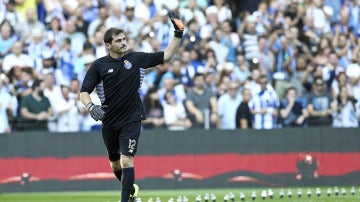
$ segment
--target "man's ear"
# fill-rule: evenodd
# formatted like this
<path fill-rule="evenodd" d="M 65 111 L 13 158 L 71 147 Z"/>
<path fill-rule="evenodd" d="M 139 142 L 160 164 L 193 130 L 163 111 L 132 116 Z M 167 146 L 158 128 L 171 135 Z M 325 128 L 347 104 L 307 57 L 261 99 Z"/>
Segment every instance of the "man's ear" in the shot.
<path fill-rule="evenodd" d="M 110 49 L 111 45 L 110 43 L 105 43 L 107 49 Z"/>

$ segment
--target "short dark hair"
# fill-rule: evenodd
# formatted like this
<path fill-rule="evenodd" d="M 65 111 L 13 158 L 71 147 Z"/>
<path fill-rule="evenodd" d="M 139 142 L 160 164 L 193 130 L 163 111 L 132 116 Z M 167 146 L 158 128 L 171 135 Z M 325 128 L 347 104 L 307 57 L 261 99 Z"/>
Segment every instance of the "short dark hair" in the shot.
<path fill-rule="evenodd" d="M 40 79 L 36 79 L 32 85 L 32 90 L 36 90 L 35 89 L 40 86 L 40 84 L 44 81 Z"/>
<path fill-rule="evenodd" d="M 105 32 L 104 37 L 103 39 L 105 43 L 111 43 L 113 39 L 113 36 L 115 36 L 126 32 L 122 29 L 116 28 L 111 28 L 109 29 Z"/>
<path fill-rule="evenodd" d="M 198 77 L 203 77 L 204 79 L 204 74 L 200 73 L 195 73 L 194 78 L 194 79 Z"/>

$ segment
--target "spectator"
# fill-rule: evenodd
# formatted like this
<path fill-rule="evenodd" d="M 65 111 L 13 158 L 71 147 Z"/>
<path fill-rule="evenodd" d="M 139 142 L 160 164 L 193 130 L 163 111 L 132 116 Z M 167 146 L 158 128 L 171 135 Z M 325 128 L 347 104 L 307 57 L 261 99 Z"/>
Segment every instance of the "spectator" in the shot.
<path fill-rule="evenodd" d="M 74 15 L 72 16 L 71 17 L 72 20 L 74 20 L 76 29 L 76 32 L 79 32 L 83 34 L 88 38 L 88 31 L 90 23 L 88 21 L 84 20 L 83 15 L 84 14 L 83 11 L 82 7 L 77 7 L 74 12 Z"/>
<path fill-rule="evenodd" d="M 76 78 L 72 78 L 74 79 L 71 79 L 69 87 L 69 96 L 71 99 L 75 99 L 75 100 L 79 101 L 79 96 L 81 85 L 80 81 Z"/>
<path fill-rule="evenodd" d="M 205 83 L 203 74 L 195 74 L 194 79 L 194 87 L 187 92 L 185 104 L 186 109 L 188 113 L 187 117 L 188 116 L 191 121 L 193 126 L 197 128 L 202 127 L 206 127 L 210 126 L 212 128 L 217 128 L 219 125 L 219 119 L 217 105 L 217 99 L 214 93 L 211 89 L 203 87 Z"/>
<path fill-rule="evenodd" d="M 111 13 L 107 18 L 104 23 L 107 29 L 112 27 L 123 28 L 125 25 L 126 27 L 126 19 L 124 14 L 123 13 L 123 9 L 121 6 L 121 4 L 113 4 L 110 8 L 110 13 Z"/>
<path fill-rule="evenodd" d="M 235 80 L 240 83 L 240 86 L 243 86 L 248 80 L 251 75 L 251 74 L 248 63 L 247 62 L 242 52 L 238 52 L 236 55 L 236 58 L 237 64 L 234 69 L 234 75 L 236 76 Z"/>
<path fill-rule="evenodd" d="M 79 81 L 83 81 L 84 77 L 85 77 L 86 73 L 90 67 L 90 66 L 94 60 L 95 62 L 96 57 L 92 54 L 91 53 L 87 54 L 83 54 L 80 58 L 77 58 L 75 64 L 77 67 L 75 66 L 75 69 L 78 69 L 77 72 L 75 72 L 77 75 L 77 80 Z M 84 51 L 83 53 L 85 53 Z M 81 72 L 80 70 L 81 68 Z"/>
<path fill-rule="evenodd" d="M 32 67 L 34 66 L 34 60 L 27 54 L 23 53 L 24 49 L 23 44 L 21 41 L 18 41 L 14 42 L 11 48 L 11 53 L 9 53 L 4 57 L 3 62 L 3 66 L 2 68 L 5 73 L 6 73 L 12 68 Z"/>
<path fill-rule="evenodd" d="M 291 87 L 286 89 L 285 94 L 285 98 L 281 99 L 280 106 L 279 110 L 280 110 L 279 124 L 283 127 L 305 127 L 306 125 L 306 118 L 308 117 L 308 113 L 306 109 L 306 105 L 303 105 L 300 101 L 296 100 L 298 99 L 298 95 L 297 90 L 295 87 Z"/>
<path fill-rule="evenodd" d="M 226 58 L 227 63 L 228 62 L 231 62 L 235 64 L 237 64 L 236 58 L 236 54 L 237 52 L 242 50 L 240 39 L 239 35 L 235 32 L 233 31 L 234 27 L 233 25 L 233 21 L 229 20 L 225 20 L 221 25 L 221 30 L 222 28 L 223 34 L 221 39 L 221 43 L 226 46 L 228 47 L 228 54 Z"/>
<path fill-rule="evenodd" d="M 165 48 L 166 48 L 172 37 L 172 32 L 173 30 L 172 25 L 167 15 L 168 13 L 168 11 L 164 9 L 163 9 L 159 11 L 159 20 L 154 22 L 153 25 L 154 33 L 154 37 L 159 41 L 161 46 L 161 50 L 163 50 Z"/>
<path fill-rule="evenodd" d="M 146 116 L 147 118 L 146 120 L 142 121 L 142 124 L 144 129 L 148 129 L 161 128 L 165 126 L 164 117 L 164 110 L 162 105 L 159 100 L 159 97 L 157 92 L 157 88 L 151 87 L 153 88 L 148 89 L 147 93 L 145 94 L 143 102 Z"/>
<path fill-rule="evenodd" d="M 185 23 L 188 23 L 190 20 L 195 19 L 199 24 L 199 26 L 203 26 L 206 22 L 206 19 L 204 14 L 200 7 L 197 5 L 199 5 L 197 1 L 199 0 L 188 0 L 186 6 L 182 8 L 181 7 L 179 12 L 185 17 Z"/>
<path fill-rule="evenodd" d="M 24 97 L 28 95 L 32 92 L 32 88 L 31 87 L 33 84 L 35 77 L 34 72 L 35 72 L 32 67 L 24 67 L 22 68 L 13 68 L 13 71 L 16 72 L 16 78 L 13 83 L 15 91 L 13 91 L 13 94 L 17 97 L 19 102 Z"/>
<path fill-rule="evenodd" d="M 4 87 L 5 82 L 3 78 L 1 78 L 0 83 L 0 98 L 1 96 L 0 103 L 0 134 L 5 133 L 10 133 L 11 131 L 11 129 L 9 121 L 9 115 L 11 118 L 12 114 L 11 101 L 11 96 L 10 94 Z"/>
<path fill-rule="evenodd" d="M 308 76 L 307 75 L 311 73 L 307 70 L 308 65 L 309 66 L 311 66 L 312 65 L 307 63 L 309 63 L 309 59 L 304 55 L 300 53 L 296 61 L 296 65 L 295 69 L 292 73 L 290 80 L 290 85 L 296 88 L 299 98 L 305 98 L 309 92 L 305 85 L 305 84 L 309 83 L 307 81 Z"/>
<path fill-rule="evenodd" d="M 256 30 L 256 19 L 252 16 L 247 16 L 244 21 L 238 29 L 237 32 L 239 35 L 242 42 L 242 49 L 244 53 L 246 60 L 251 64 L 253 58 L 257 57 L 258 51 L 258 45 L 257 47 L 258 41 L 258 36 L 259 36 Z"/>
<path fill-rule="evenodd" d="M 256 93 L 252 93 L 252 98 L 249 103 L 249 107 L 251 111 L 253 118 L 253 129 L 272 129 L 277 128 L 277 122 L 279 102 L 277 94 L 272 90 L 267 88 L 268 82 L 267 75 L 262 74 L 257 82 L 260 86 L 260 91 Z"/>
<path fill-rule="evenodd" d="M 346 76 L 348 77 L 351 91 L 349 94 L 349 95 L 354 97 L 356 100 L 360 101 L 360 52 L 358 52 L 356 62 L 353 63 L 348 66 L 346 70 Z"/>
<path fill-rule="evenodd" d="M 206 24 L 201 26 L 200 31 L 200 37 L 201 37 L 203 41 L 208 42 L 212 37 L 213 33 L 215 33 L 216 28 L 220 26 L 220 24 L 217 15 L 218 12 L 216 8 L 212 7 L 214 8 L 208 9 L 207 8 L 205 13 L 206 15 Z"/>
<path fill-rule="evenodd" d="M 297 0 L 291 0 L 291 2 L 286 6 L 284 15 L 285 15 L 286 20 L 289 21 L 288 25 L 293 26 L 300 27 L 303 25 L 301 25 L 303 17 L 304 16 L 306 11 L 305 8 L 304 3 L 301 2 Z M 283 28 L 285 27 L 279 26 Z M 277 1 L 272 1 L 275 2 Z"/>
<path fill-rule="evenodd" d="M 181 59 L 179 58 L 174 58 L 170 63 L 169 69 L 163 76 L 161 80 L 162 80 L 162 84 L 164 79 L 169 77 L 174 79 L 174 85 L 178 85 L 180 84 L 184 86 L 184 87 L 188 85 L 189 79 L 187 76 L 186 78 L 184 66 Z"/>
<path fill-rule="evenodd" d="M 153 0 L 142 0 L 144 1 L 140 1 L 136 6 L 134 11 L 135 17 L 136 18 L 142 21 L 144 24 L 149 25 L 151 24 L 151 21 L 155 16 L 158 9 L 153 2 Z"/>
<path fill-rule="evenodd" d="M 214 0 L 214 5 L 210 5 L 207 9 L 206 7 L 206 12 L 210 12 L 210 10 L 216 10 L 218 18 L 218 21 L 221 23 L 225 21 L 225 20 L 232 19 L 232 13 L 230 9 L 228 4 L 224 2 L 226 1 L 224 0 Z"/>
<path fill-rule="evenodd" d="M 96 30 L 94 35 L 93 38 L 93 43 L 92 43 L 95 53 L 96 58 L 99 58 L 107 55 L 108 53 L 108 49 L 107 51 L 106 46 L 104 42 L 103 43 L 103 38 L 104 34 L 102 30 L 101 29 L 97 29 L 99 30 Z"/>
<path fill-rule="evenodd" d="M 76 27 L 75 20 L 71 19 L 66 20 L 66 24 L 64 32 L 64 38 L 70 39 L 71 49 L 71 51 L 77 54 L 78 56 L 83 50 L 83 46 L 84 44 L 87 40 L 86 36 L 81 32 L 77 31 Z M 87 36 L 91 36 L 93 35 L 88 33 L 89 35 Z M 64 39 L 62 42 L 63 45 L 64 41 Z M 89 28 L 90 30 L 90 27 Z"/>
<path fill-rule="evenodd" d="M 54 49 L 54 51 L 58 50 L 61 46 L 64 38 L 64 32 L 62 28 L 63 28 L 61 24 L 61 19 L 57 17 L 53 17 L 48 24 L 46 31 L 46 38 L 48 43 L 51 43 L 50 47 Z"/>
<path fill-rule="evenodd" d="M 44 94 L 48 99 L 54 111 L 54 112 L 53 116 L 49 117 L 48 128 L 49 131 L 52 132 L 56 132 L 58 128 L 57 123 L 58 120 L 57 107 L 61 107 L 61 106 L 57 104 L 58 100 L 62 97 L 62 94 L 60 85 L 56 83 L 54 74 L 52 73 L 48 73 L 44 78 L 45 87 L 44 90 Z"/>
<path fill-rule="evenodd" d="M 352 97 L 348 95 L 348 90 L 345 85 L 339 88 L 339 94 L 335 100 L 331 103 L 331 107 L 333 112 L 332 115 L 332 127 L 337 128 L 358 128 L 359 126 L 359 115 L 358 111 L 359 109 L 355 106 L 356 102 L 353 97 Z"/>
<path fill-rule="evenodd" d="M 66 82 L 65 78 L 61 69 L 57 68 L 57 64 L 56 59 L 54 54 L 50 52 L 43 52 L 42 57 L 42 69 L 38 71 L 38 75 L 37 76 L 41 79 L 43 79 L 47 76 L 45 75 L 51 74 L 53 75 L 55 80 L 54 80 L 57 85 L 59 85 Z"/>
<path fill-rule="evenodd" d="M 236 110 L 233 109 L 237 109 L 241 102 L 241 96 L 239 93 L 239 87 L 237 82 L 231 81 L 227 92 L 219 97 L 218 102 L 218 112 L 220 119 L 220 129 L 231 130 L 235 129 L 236 127 Z"/>
<path fill-rule="evenodd" d="M 251 76 L 248 81 L 244 84 L 244 88 L 249 88 L 252 92 L 253 97 L 256 94 L 261 92 L 261 86 L 259 83 L 259 79 L 264 75 L 261 71 L 260 69 L 256 68 L 251 71 Z M 275 92 L 274 88 L 270 82 L 269 81 L 266 85 L 266 89 L 271 91 Z M 266 74 L 265 76 L 267 76 Z"/>
<path fill-rule="evenodd" d="M 19 26 L 20 36 L 21 36 L 23 41 L 28 42 L 30 39 L 31 41 L 31 35 L 33 35 L 34 30 L 36 30 L 43 33 L 46 29 L 44 24 L 37 19 L 36 14 L 36 9 L 34 8 L 30 8 L 26 10 L 26 18 L 24 22 Z"/>
<path fill-rule="evenodd" d="M 252 115 L 249 106 L 249 101 L 252 99 L 251 90 L 246 88 L 242 90 L 242 100 L 239 106 L 237 107 L 236 112 L 236 119 L 235 117 L 236 128 L 245 129 L 250 129 L 253 127 L 252 120 Z"/>
<path fill-rule="evenodd" d="M 135 18 L 134 11 L 134 6 L 127 5 L 125 12 L 125 17 L 124 30 L 129 33 L 129 38 L 138 39 L 139 36 L 140 38 L 140 34 L 144 26 L 144 23 L 140 20 L 137 18 Z"/>
<path fill-rule="evenodd" d="M 188 88 L 193 86 L 194 85 L 193 81 L 194 79 L 194 75 L 199 72 L 196 66 L 192 63 L 191 58 L 191 56 L 190 51 L 187 51 L 185 50 L 181 52 L 181 57 L 184 68 L 184 74 L 186 78 L 184 79 L 188 82 L 185 83 L 185 86 L 188 90 Z"/>
<path fill-rule="evenodd" d="M 61 70 L 63 76 L 63 80 L 62 83 L 59 84 L 63 85 L 69 85 L 72 78 L 75 78 L 74 63 L 77 57 L 77 55 L 71 48 L 71 39 L 69 38 L 65 38 L 63 44 L 62 48 L 60 49 L 58 58 L 59 58 L 58 68 Z"/>
<path fill-rule="evenodd" d="M 79 5 L 82 6 L 83 14 L 83 19 L 88 22 L 92 22 L 96 20 L 99 15 L 102 15 L 100 9 L 101 11 L 102 6 L 100 5 L 99 7 L 101 8 L 98 8 L 98 2 L 94 1 L 83 1 L 82 4 Z M 73 13 L 72 14 L 73 16 Z"/>
<path fill-rule="evenodd" d="M 167 77 L 163 79 L 162 86 L 159 90 L 158 88 L 158 94 L 160 103 L 164 106 L 166 102 L 165 97 L 165 93 L 169 91 L 173 92 L 174 96 L 175 96 L 177 101 L 180 102 L 184 102 L 186 98 L 186 94 L 184 86 L 181 84 L 175 83 L 177 82 L 174 78 L 168 77 Z"/>
<path fill-rule="evenodd" d="M 0 27 L 0 59 L 2 59 L 5 55 L 9 53 L 13 44 L 17 41 L 17 37 L 16 37 L 14 29 L 10 23 L 9 21 L 5 20 L 1 22 Z"/>
<path fill-rule="evenodd" d="M 204 66 L 203 73 L 216 73 L 216 68 L 218 64 L 217 61 L 215 53 L 215 51 L 209 48 L 204 50 L 205 52 L 204 57 L 202 63 Z"/>
<path fill-rule="evenodd" d="M 210 3 L 206 0 L 195 0 L 196 5 L 196 9 L 200 10 L 200 11 L 204 12 L 207 7 L 208 7 L 208 3 Z M 191 7 L 189 6 L 190 0 L 184 0 L 180 2 L 178 3 L 180 3 L 179 6 L 181 8 Z"/>
<path fill-rule="evenodd" d="M 81 121 L 82 121 L 80 112 L 78 108 L 78 104 L 79 104 L 75 98 L 71 98 L 70 93 L 70 88 L 67 86 L 62 86 L 61 89 L 61 96 L 57 98 L 55 111 L 57 115 L 57 132 L 76 132 L 80 131 L 80 125 Z"/>
<path fill-rule="evenodd" d="M 104 24 L 105 26 L 105 23 L 109 16 L 108 14 L 109 12 L 107 7 L 105 6 L 103 6 L 98 9 L 98 14 L 94 20 L 88 22 L 90 23 L 89 25 L 87 34 L 89 37 L 93 36 L 97 28 L 100 24 Z M 90 41 L 92 41 L 91 38 L 90 39 Z M 91 2 L 90 0 L 89 2 Z"/>
<path fill-rule="evenodd" d="M 271 75 L 274 73 L 275 67 L 275 58 L 273 53 L 268 46 L 268 40 L 265 36 L 262 36 L 258 37 L 258 51 L 257 55 L 252 61 L 252 63 L 258 63 L 258 67 L 264 72 L 269 75 Z"/>
<path fill-rule="evenodd" d="M 330 92 L 333 100 L 336 100 L 339 94 L 340 88 L 344 87 L 348 89 L 348 94 L 351 95 L 352 95 L 352 90 L 350 85 L 349 80 L 345 72 L 343 71 L 342 71 L 338 73 L 337 74 L 335 79 L 331 84 Z"/>
<path fill-rule="evenodd" d="M 349 24 L 353 31 L 356 37 L 357 35 L 357 38 L 360 34 L 360 23 L 359 12 L 360 2 L 356 0 L 357 1 L 350 1 L 348 7 L 347 7 L 349 14 Z"/>
<path fill-rule="evenodd" d="M 204 76 L 205 78 L 205 88 L 209 88 L 211 90 L 215 93 L 217 92 L 216 79 L 216 72 L 207 72 L 207 74 L 206 72 Z"/>
<path fill-rule="evenodd" d="M 164 106 L 164 117 L 165 123 L 168 129 L 171 130 L 182 130 L 189 129 L 192 125 L 191 121 L 190 121 L 186 115 L 185 107 L 184 106 L 181 102 L 177 102 L 177 101 L 174 95 L 171 91 L 167 91 L 169 92 L 166 92 L 164 96 L 165 96 L 166 103 Z"/>
<path fill-rule="evenodd" d="M 18 28 L 17 24 L 18 25 L 21 24 L 24 19 L 23 18 L 20 13 L 19 13 L 15 7 L 16 5 L 16 1 L 14 0 L 8 0 L 7 2 L 5 1 L 2 2 L 3 5 L 0 5 L 0 22 L 2 22 L 6 21 L 10 23 L 12 27 L 14 27 Z M 18 33 L 18 30 L 15 31 Z"/>
<path fill-rule="evenodd" d="M 40 80 L 35 80 L 32 86 L 32 93 L 24 97 L 21 101 L 20 106 L 22 121 L 22 128 L 27 131 L 29 130 L 44 131 L 48 131 L 47 123 L 49 117 L 53 116 L 53 110 L 49 101 L 47 97 L 45 97 L 43 91 L 45 87 L 45 83 Z"/>
<path fill-rule="evenodd" d="M 352 51 L 349 51 L 352 44 L 350 40 L 348 35 L 344 34 L 335 34 L 333 37 L 332 43 L 332 47 L 333 47 L 339 59 L 339 63 L 343 66 L 345 67 L 351 63 L 350 58 L 352 57 L 349 57 L 351 52 Z"/>
<path fill-rule="evenodd" d="M 325 35 L 330 33 L 331 31 L 330 24 L 331 18 L 334 13 L 332 8 L 326 5 L 324 5 L 324 0 L 313 0 L 315 1 L 311 1 L 309 6 L 306 11 L 306 15 L 308 16 L 312 16 L 314 19 L 314 26 L 320 33 L 317 34 L 321 35 Z"/>
<path fill-rule="evenodd" d="M 51 50 L 48 45 L 45 37 L 45 33 L 43 30 L 35 28 L 36 29 L 32 29 L 31 35 L 29 36 L 29 40 L 27 41 L 25 50 L 30 57 L 34 60 L 35 64 L 36 65 L 32 65 L 37 72 L 41 71 L 42 67 L 42 55 L 43 53 L 51 51 Z"/>
<path fill-rule="evenodd" d="M 354 32 L 353 33 L 352 28 L 354 28 L 349 21 L 350 17 L 350 11 L 347 9 L 349 8 L 343 7 L 339 12 L 339 18 L 337 21 L 333 22 L 332 23 L 332 34 L 346 34 L 353 38 L 356 36 L 356 31 Z M 334 13 L 335 15 L 338 13 Z"/>
<path fill-rule="evenodd" d="M 187 31 L 184 35 L 183 37 L 181 46 L 187 51 L 189 51 L 189 52 L 193 50 L 198 51 L 200 48 L 201 38 L 199 34 L 199 26 L 198 22 L 194 19 L 193 19 L 189 21 L 187 25 L 188 30 Z"/>
<path fill-rule="evenodd" d="M 314 80 L 313 88 L 308 98 L 307 105 L 307 109 L 309 113 L 309 116 L 308 123 L 310 127 L 317 126 L 323 126 L 327 127 L 331 126 L 332 122 L 332 118 L 331 116 L 333 112 L 331 109 L 331 104 L 332 100 L 331 95 L 327 92 L 325 83 L 321 77 L 316 77 Z"/>
<path fill-rule="evenodd" d="M 269 31 L 270 31 L 271 26 L 269 18 L 270 17 L 268 11 L 268 5 L 264 2 L 260 2 L 258 5 L 258 9 L 252 13 L 252 18 L 253 16 L 256 20 L 256 29 L 258 34 L 260 35 L 264 35 Z"/>

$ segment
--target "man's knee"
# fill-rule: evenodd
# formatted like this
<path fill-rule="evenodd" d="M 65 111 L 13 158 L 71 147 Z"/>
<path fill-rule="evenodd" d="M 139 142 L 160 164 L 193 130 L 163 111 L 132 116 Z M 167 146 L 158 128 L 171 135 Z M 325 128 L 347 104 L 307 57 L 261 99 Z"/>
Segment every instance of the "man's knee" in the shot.
<path fill-rule="evenodd" d="M 120 159 L 116 161 L 110 161 L 110 165 L 112 169 L 114 172 L 117 171 L 121 170 L 122 167 L 121 166 Z"/>
<path fill-rule="evenodd" d="M 124 168 L 133 167 L 134 162 L 133 164 L 134 157 L 130 155 L 121 155 L 121 161 L 120 159 L 121 167 Z"/>

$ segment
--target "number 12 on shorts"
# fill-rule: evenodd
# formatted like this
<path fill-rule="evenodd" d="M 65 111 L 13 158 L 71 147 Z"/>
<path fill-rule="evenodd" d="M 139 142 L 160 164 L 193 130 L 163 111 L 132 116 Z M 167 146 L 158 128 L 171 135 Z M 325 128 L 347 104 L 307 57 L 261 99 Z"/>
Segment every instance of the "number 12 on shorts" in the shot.
<path fill-rule="evenodd" d="M 128 144 L 129 153 L 133 153 L 135 148 L 136 142 L 136 140 L 134 139 L 129 139 L 129 146 Z"/>

